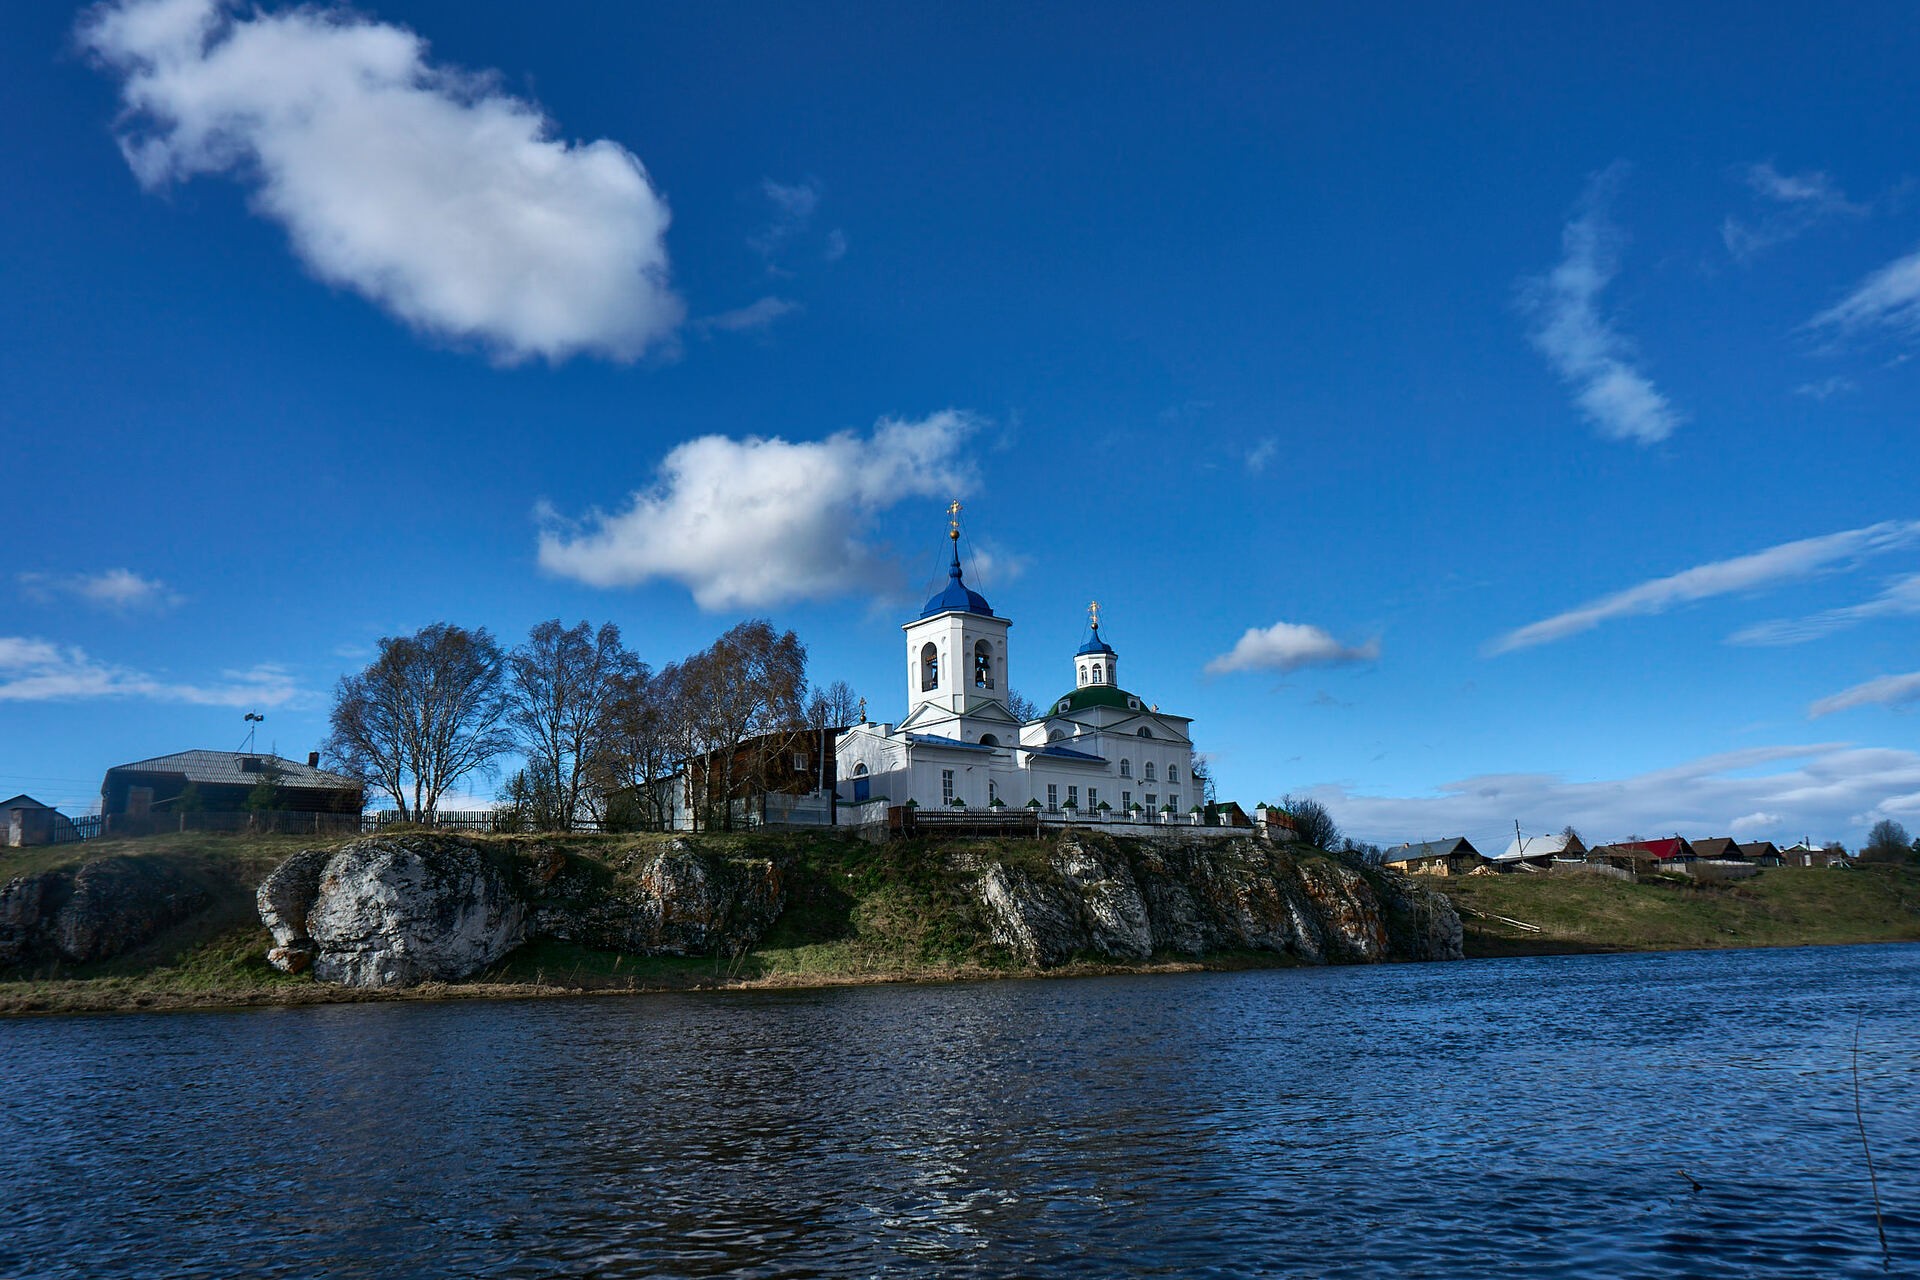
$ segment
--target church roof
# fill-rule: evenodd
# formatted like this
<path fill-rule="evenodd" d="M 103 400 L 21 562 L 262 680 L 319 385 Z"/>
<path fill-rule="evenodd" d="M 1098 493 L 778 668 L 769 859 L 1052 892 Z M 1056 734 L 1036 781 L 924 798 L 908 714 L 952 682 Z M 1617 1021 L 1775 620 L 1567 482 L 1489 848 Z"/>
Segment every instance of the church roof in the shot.
<path fill-rule="evenodd" d="M 949 581 L 945 589 L 930 598 L 919 617 L 923 619 L 954 611 L 972 613 L 990 617 L 994 616 L 989 604 L 983 596 L 968 587 L 964 584 L 956 540 L 949 572 Z"/>
<path fill-rule="evenodd" d="M 1101 638 L 1096 625 L 1092 630 L 1090 639 L 1083 644 L 1076 652 L 1076 656 L 1097 655 L 1117 656 L 1116 651 Z"/>
<path fill-rule="evenodd" d="M 1088 685 L 1076 689 L 1050 703 L 1050 714 L 1060 713 L 1062 703 L 1067 704 L 1065 710 L 1074 711 L 1095 706 L 1103 706 L 1123 710 L 1142 710 L 1143 706 L 1138 697 L 1111 685 Z"/>

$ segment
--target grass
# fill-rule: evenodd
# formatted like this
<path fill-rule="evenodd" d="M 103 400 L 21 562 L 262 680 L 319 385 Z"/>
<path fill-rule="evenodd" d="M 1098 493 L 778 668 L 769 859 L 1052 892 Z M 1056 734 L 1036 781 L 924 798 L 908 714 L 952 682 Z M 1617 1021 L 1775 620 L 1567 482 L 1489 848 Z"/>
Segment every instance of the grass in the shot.
<path fill-rule="evenodd" d="M 1767 867 L 1752 879 L 1730 882 L 1697 882 L 1685 877 L 1649 877 L 1636 884 L 1583 874 L 1473 876 L 1445 879 L 1439 885 L 1461 910 L 1469 957 L 1584 951 L 1643 951 L 1755 946 L 1787 946 L 1920 940 L 1920 868 L 1863 866 L 1846 869 Z M 1505 916 L 1540 926 L 1538 935 L 1468 913 Z"/>

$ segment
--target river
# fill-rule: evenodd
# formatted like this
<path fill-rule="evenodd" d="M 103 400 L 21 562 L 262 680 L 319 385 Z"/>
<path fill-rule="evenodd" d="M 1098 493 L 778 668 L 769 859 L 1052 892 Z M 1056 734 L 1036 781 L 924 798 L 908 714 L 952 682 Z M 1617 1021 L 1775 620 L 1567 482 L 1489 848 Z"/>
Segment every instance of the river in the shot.
<path fill-rule="evenodd" d="M 1920 1275 L 1920 945 L 1579 957 L 1080 980 L 18 1019 L 1 1023 L 0 1275 L 85 1277 L 734 1275 L 1595 1276 L 1885 1276 L 1854 1098 L 1853 1047 L 1894 1274 Z"/>

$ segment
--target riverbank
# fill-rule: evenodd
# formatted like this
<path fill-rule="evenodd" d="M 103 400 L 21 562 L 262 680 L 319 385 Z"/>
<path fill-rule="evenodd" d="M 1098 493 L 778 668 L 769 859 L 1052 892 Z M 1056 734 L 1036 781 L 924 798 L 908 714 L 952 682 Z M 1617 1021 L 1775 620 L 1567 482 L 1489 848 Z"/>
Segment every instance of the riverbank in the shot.
<path fill-rule="evenodd" d="M 400 999 L 501 998 L 671 990 L 756 989 L 1281 967 L 1303 962 L 1269 933 L 1255 946 L 1224 945 L 1204 918 L 1185 922 L 1212 944 L 1116 955 L 1110 936 L 1077 933 L 1068 921 L 1046 920 L 1040 955 L 1031 929 L 1010 940 L 1003 925 L 1030 923 L 1020 912 L 1058 908 L 1072 895 L 1058 868 L 1069 857 L 1109 908 L 1114 876 L 1127 877 L 1125 841 L 897 841 L 877 846 L 833 834 L 703 834 L 690 842 L 661 835 L 454 838 L 496 862 L 543 878 L 541 909 L 565 916 L 561 937 L 539 936 L 459 981 L 372 988 L 316 981 L 309 972 L 284 974 L 267 962 L 274 940 L 260 920 L 254 890 L 278 865 L 316 843 L 309 838 L 181 835 L 38 850 L 0 858 L 0 949 L 37 931 L 41 955 L 0 969 L 0 1014 L 290 1005 Z M 661 879 L 661 856 L 680 859 L 676 873 L 739 880 L 739 868 L 773 868 L 781 905 L 768 928 L 740 932 L 737 916 L 694 891 L 661 903 L 667 923 L 710 925 L 704 955 L 646 954 L 606 943 L 602 907 L 624 911 Z M 81 898 L 82 867 L 92 867 L 96 884 L 144 882 L 164 888 L 166 902 L 191 906 L 147 937 L 111 940 L 113 954 L 83 962 L 44 955 L 52 933 L 46 913 Z M 1300 878 L 1317 886 L 1338 877 L 1365 888 L 1346 862 L 1311 851 L 1263 851 L 1248 845 L 1239 862 L 1225 850 L 1210 855 L 1212 914 L 1259 921 L 1310 907 L 1300 898 L 1258 901 L 1258 890 Z M 1343 929 L 1377 927 L 1379 945 L 1404 945 L 1403 921 L 1342 919 Z M 21 884 L 38 876 L 41 924 L 28 926 Z M 979 888 L 989 869 L 1002 873 L 1004 891 L 990 909 Z M 116 912 L 93 909 L 81 932 L 111 930 Z M 1336 893 L 1324 901 L 1347 913 L 1354 903 Z M 1316 933 L 1315 948 L 1336 946 Z"/>
<path fill-rule="evenodd" d="M 635 955 L 550 939 L 532 941 L 465 980 L 377 990 L 337 985 L 277 971 L 265 959 L 273 940 L 258 918 L 254 892 L 262 878 L 312 839 L 193 835 L 11 852 L 0 859 L 0 882 L 121 858 L 194 898 L 195 910 L 112 957 L 85 963 L 42 961 L 0 968 L 0 1015 L 470 998 L 517 998 L 676 990 L 765 989 L 1287 967 L 1301 960 L 1275 950 L 1230 949 L 1195 956 L 1162 952 L 1125 959 L 1085 951 L 1035 965 L 994 941 L 968 888 L 970 867 L 989 861 L 1040 876 L 1058 849 L 1036 841 L 898 842 L 876 846 L 828 835 L 713 835 L 697 842 L 714 855 L 771 859 L 781 870 L 785 904 L 771 927 L 737 955 Z M 1422 882 L 1449 895 L 1461 912 L 1467 957 L 1854 943 L 1920 940 L 1920 870 L 1864 866 L 1847 870 L 1772 868 L 1747 881 L 1713 885 L 1665 877 L 1636 884 L 1576 875 L 1471 877 Z M 613 866 L 670 844 L 663 836 L 579 836 L 538 843 L 598 867 Z M 486 848 L 520 848 L 529 841 L 481 836 Z M 1345 865 L 1303 850 L 1305 864 Z"/>
<path fill-rule="evenodd" d="M 1920 868 L 1862 865 L 1843 868 L 1765 868 L 1749 879 L 1726 882 L 1698 881 L 1682 876 L 1653 876 L 1631 883 L 1580 873 L 1451 877 L 1438 882 L 1462 917 L 1467 957 L 1774 947 L 1920 941 Z"/>

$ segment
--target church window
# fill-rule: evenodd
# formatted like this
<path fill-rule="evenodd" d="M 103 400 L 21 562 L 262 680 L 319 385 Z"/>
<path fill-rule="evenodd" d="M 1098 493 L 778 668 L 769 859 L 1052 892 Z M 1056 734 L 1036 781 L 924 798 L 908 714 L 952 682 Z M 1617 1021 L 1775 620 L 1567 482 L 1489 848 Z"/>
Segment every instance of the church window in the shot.
<path fill-rule="evenodd" d="M 1123 789 L 1121 793 L 1121 807 L 1122 812 L 1126 812 L 1130 810 L 1132 802 L 1132 794 L 1130 790 Z"/>
<path fill-rule="evenodd" d="M 1152 738 L 1153 736 L 1151 729 L 1143 725 L 1137 732 L 1137 736 L 1143 738 Z"/>
<path fill-rule="evenodd" d="M 953 769 L 943 769 L 941 773 L 942 799 L 943 803 L 951 804 L 954 798 L 954 791 L 955 775 Z"/>
<path fill-rule="evenodd" d="M 1157 795 L 1154 793 L 1146 793 L 1145 798 L 1145 808 L 1150 814 L 1156 812 L 1156 807 Z"/>
<path fill-rule="evenodd" d="M 990 806 L 998 798 L 996 781 L 989 779 L 988 784 L 988 801 Z"/>
<path fill-rule="evenodd" d="M 1047 788 L 1047 812 L 1058 812 L 1058 791 L 1057 784 L 1048 783 Z"/>
<path fill-rule="evenodd" d="M 1092 668 L 1092 679 L 1095 684 L 1103 682 L 1103 668 L 1101 664 L 1095 663 Z"/>
<path fill-rule="evenodd" d="M 1067 789 L 1067 802 L 1071 807 L 1078 808 L 1078 789 L 1077 785 L 1069 785 Z"/>
<path fill-rule="evenodd" d="M 1099 802 L 1097 788 L 1093 787 L 1089 787 L 1088 792 L 1088 804 L 1089 810 L 1097 810 Z"/>
<path fill-rule="evenodd" d="M 1168 804 L 1172 805 L 1177 813 L 1180 799 L 1178 793 L 1169 792 L 1167 799 Z"/>
<path fill-rule="evenodd" d="M 1142 778 L 1146 781 L 1154 781 L 1156 776 L 1154 762 L 1148 761 L 1143 766 Z"/>
<path fill-rule="evenodd" d="M 931 641 L 922 646 L 920 655 L 921 677 L 921 690 L 926 691 L 934 690 L 938 686 L 939 664 L 937 648 Z"/>
<path fill-rule="evenodd" d="M 1122 758 L 1119 765 L 1119 775 L 1123 778 L 1132 778 L 1132 769 L 1130 760 L 1126 758 Z"/>
<path fill-rule="evenodd" d="M 1088 675 L 1088 669 L 1085 664 L 1081 664 L 1078 669 L 1079 683 L 1083 685 L 1087 683 Z"/>
<path fill-rule="evenodd" d="M 1176 765 L 1169 764 L 1166 770 L 1166 781 L 1170 784 L 1178 783 L 1178 770 Z"/>
<path fill-rule="evenodd" d="M 1058 709 L 1060 713 L 1065 713 L 1069 711 L 1071 706 L 1071 699 L 1063 699 L 1060 703 Z"/>
<path fill-rule="evenodd" d="M 1062 729 L 1056 728 L 1049 731 L 1048 738 L 1048 742 L 1058 742 L 1064 740 L 1067 735 Z"/>
<path fill-rule="evenodd" d="M 855 765 L 854 771 L 854 776 L 859 777 L 863 777 L 868 775 L 868 766 L 863 762 Z"/>
<path fill-rule="evenodd" d="M 974 682 L 976 687 L 989 690 L 994 688 L 992 655 L 991 644 L 985 640 L 979 640 L 974 647 Z"/>
<path fill-rule="evenodd" d="M 981 745 L 990 746 L 999 746 L 997 736 L 991 733 L 986 734 L 982 734 L 979 740 Z"/>

